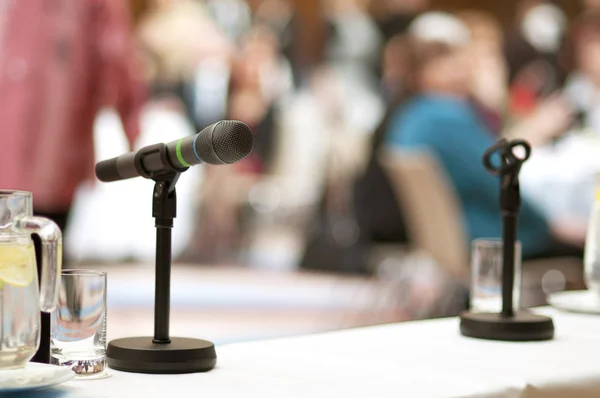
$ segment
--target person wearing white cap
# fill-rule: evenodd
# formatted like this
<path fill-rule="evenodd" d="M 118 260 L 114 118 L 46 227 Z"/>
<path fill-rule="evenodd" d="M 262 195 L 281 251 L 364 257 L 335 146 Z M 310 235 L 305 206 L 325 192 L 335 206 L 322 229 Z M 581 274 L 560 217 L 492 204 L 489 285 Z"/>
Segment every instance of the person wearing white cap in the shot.
<path fill-rule="evenodd" d="M 456 17 L 443 13 L 427 13 L 416 19 L 409 28 L 411 39 L 412 84 L 417 95 L 397 112 L 390 124 L 386 139 L 387 147 L 409 150 L 426 150 L 436 156 L 457 193 L 462 205 L 465 226 L 470 239 L 501 236 L 501 217 L 499 209 L 499 185 L 497 179 L 489 174 L 482 165 L 482 155 L 496 140 L 470 102 L 470 60 L 467 45 L 470 39 L 468 28 Z M 583 235 L 574 237 L 563 232 L 565 228 L 560 225 L 552 225 L 524 198 L 522 203 L 518 235 L 522 245 L 523 255 L 526 259 L 582 252 Z"/>
<path fill-rule="evenodd" d="M 451 46 L 467 45 L 471 39 L 469 30 L 459 19 L 447 13 L 441 12 L 428 12 L 416 18 L 409 27 L 408 32 L 413 37 L 426 42 L 438 42 L 447 44 Z"/>

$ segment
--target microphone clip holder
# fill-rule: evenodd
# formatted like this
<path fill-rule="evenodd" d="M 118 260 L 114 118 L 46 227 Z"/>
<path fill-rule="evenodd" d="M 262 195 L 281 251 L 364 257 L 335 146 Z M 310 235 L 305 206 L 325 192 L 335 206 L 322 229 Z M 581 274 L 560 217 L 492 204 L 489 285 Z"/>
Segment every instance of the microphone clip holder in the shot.
<path fill-rule="evenodd" d="M 202 372 L 211 370 L 216 364 L 216 351 L 212 342 L 198 339 L 171 337 L 169 333 L 170 315 L 171 246 L 173 221 L 176 216 L 177 199 L 175 187 L 181 172 L 186 170 L 172 167 L 167 156 L 166 145 L 159 144 L 147 147 L 136 156 L 136 166 L 141 175 L 155 181 L 152 202 L 152 215 L 155 220 L 156 234 L 154 333 L 153 337 L 136 337 L 113 340 L 108 344 L 107 355 L 108 366 L 117 370 L 138 373 L 168 374 Z M 156 154 L 158 152 L 164 160 L 165 170 L 155 173 L 148 173 L 143 167 L 142 157 Z"/>
<path fill-rule="evenodd" d="M 173 190 L 180 173 L 185 171 L 189 168 L 180 168 L 174 167 L 168 156 L 167 145 L 163 143 L 159 143 L 153 145 L 147 146 L 140 149 L 136 154 L 134 160 L 135 167 L 140 176 L 149 179 L 156 181 L 166 181 L 171 183 Z M 158 155 L 164 168 L 157 171 L 148 171 L 144 165 L 144 160 L 146 157 Z"/>
<path fill-rule="evenodd" d="M 554 326 L 551 318 L 534 314 L 528 311 L 514 308 L 513 299 L 515 272 L 515 245 L 517 238 L 517 220 L 521 202 L 519 181 L 518 177 L 522 165 L 531 155 L 531 146 L 525 140 L 517 140 L 509 141 L 502 139 L 486 151 L 483 157 L 484 166 L 491 174 L 500 177 L 500 208 L 502 216 L 503 226 L 502 240 L 503 244 L 502 289 L 502 309 L 500 313 L 475 313 L 466 311 L 461 314 L 460 330 L 463 335 L 476 338 L 509 341 L 532 341 L 552 339 L 554 334 Z M 514 150 L 519 147 L 524 150 L 523 156 L 519 156 Z M 498 156 L 500 165 L 494 164 L 493 159 Z"/>
<path fill-rule="evenodd" d="M 505 139 L 501 139 L 486 151 L 483 158 L 485 168 L 493 175 L 500 177 L 500 208 L 503 216 L 517 216 L 519 211 L 521 202 L 520 193 L 520 186 L 518 177 L 522 164 L 531 156 L 531 147 L 525 140 L 514 140 L 509 142 Z M 513 150 L 520 147 L 524 150 L 523 156 L 519 157 Z M 500 166 L 494 165 L 493 159 L 496 154 L 500 157 Z"/>

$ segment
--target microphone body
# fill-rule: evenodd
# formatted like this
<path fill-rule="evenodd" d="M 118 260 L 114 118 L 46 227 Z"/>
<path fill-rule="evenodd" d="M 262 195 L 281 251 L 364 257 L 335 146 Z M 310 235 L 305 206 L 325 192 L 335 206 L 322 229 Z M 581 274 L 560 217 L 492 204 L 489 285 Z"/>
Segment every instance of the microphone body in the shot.
<path fill-rule="evenodd" d="M 132 178 L 140 176 L 152 179 L 168 173 L 185 171 L 191 166 L 203 163 L 214 164 L 231 164 L 246 157 L 253 149 L 253 134 L 247 125 L 239 121 L 220 121 L 205 128 L 198 134 L 185 137 L 169 143 L 154 144 L 120 156 L 97 163 L 95 169 L 97 178 L 102 181 L 109 182 Z"/>

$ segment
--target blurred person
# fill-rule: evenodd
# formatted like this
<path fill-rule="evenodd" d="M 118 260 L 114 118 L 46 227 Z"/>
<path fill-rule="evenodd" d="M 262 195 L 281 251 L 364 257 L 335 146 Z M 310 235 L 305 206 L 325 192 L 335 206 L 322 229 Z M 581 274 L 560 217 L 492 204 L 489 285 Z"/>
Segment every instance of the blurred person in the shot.
<path fill-rule="evenodd" d="M 479 109 L 482 116 L 489 128 L 498 135 L 503 129 L 503 118 L 505 113 L 508 85 L 508 68 L 502 51 L 504 38 L 502 28 L 498 20 L 492 15 L 482 11 L 469 10 L 458 13 L 457 17 L 463 22 L 469 31 L 471 39 L 467 49 L 470 54 L 470 64 L 472 73 L 469 88 L 474 105 Z"/>
<path fill-rule="evenodd" d="M 584 8 L 585 11 L 595 11 L 600 10 L 600 0 L 582 0 L 582 4 Z"/>
<path fill-rule="evenodd" d="M 590 11 L 583 14 L 573 21 L 562 55 L 566 68 L 574 70 L 569 76 L 565 87 L 555 100 L 566 102 L 573 110 L 575 117 L 565 134 L 546 140 L 545 145 L 539 146 L 522 169 L 521 185 L 524 194 L 542 210 L 548 218 L 560 217 L 583 223 L 587 223 L 592 211 L 597 172 L 600 168 L 597 154 L 600 142 L 600 18 L 599 11 Z M 546 123 L 552 123 L 557 110 L 548 109 Z M 541 131 L 537 126 L 526 126 L 527 131 Z M 548 196 L 547 192 L 556 192 Z"/>
<path fill-rule="evenodd" d="M 497 135 L 508 135 L 526 139 L 534 146 L 544 145 L 566 131 L 550 127 L 556 122 L 559 127 L 562 120 L 569 117 L 572 111 L 571 107 L 557 92 L 547 98 L 541 98 L 533 104 L 526 115 L 513 119 L 509 108 L 508 65 L 503 55 L 504 38 L 500 22 L 492 15 L 481 11 L 469 10 L 460 12 L 456 15 L 469 31 L 470 39 L 465 49 L 469 58 L 471 77 L 468 85 L 472 104 L 479 112 L 488 129 Z M 539 78 L 543 79 L 543 75 L 536 75 L 532 73 L 531 79 Z"/>
<path fill-rule="evenodd" d="M 0 18 L 0 124 L 0 187 L 33 192 L 34 214 L 52 219 L 65 232 L 77 188 L 85 180 L 94 180 L 94 148 L 93 125 L 96 114 L 102 107 L 114 107 L 119 114 L 131 148 L 139 133 L 139 113 L 144 97 L 142 84 L 138 78 L 141 73 L 134 58 L 129 16 L 124 3 L 118 0 L 100 0 L 78 1 L 56 0 L 51 2 L 43 1 L 14 1 L 1 3 Z M 49 363 L 50 349 L 50 314 L 42 313 L 40 347 L 31 361 Z M 33 235 L 39 275 L 41 263 L 41 241 L 37 235 Z M 69 263 L 67 256 L 63 256 L 63 267 Z"/>
<path fill-rule="evenodd" d="M 271 28 L 277 36 L 280 44 L 281 52 L 288 60 L 292 60 L 293 30 L 296 19 L 292 2 L 289 0 L 262 0 L 256 10 L 254 17 L 255 23 L 259 25 L 265 25 Z"/>
<path fill-rule="evenodd" d="M 2 2 L 0 16 L 0 122 L 3 126 L 0 132 L 0 187 L 34 192 L 34 213 L 51 218 L 64 230 L 76 189 L 83 180 L 94 179 L 94 157 L 93 124 L 97 111 L 102 107 L 114 107 L 120 115 L 131 147 L 139 133 L 139 114 L 144 98 L 144 91 L 140 76 L 142 72 L 133 56 L 133 47 L 129 17 L 125 4 L 118 0 L 97 0 L 79 1 L 57 0 L 52 2 L 36 1 Z"/>
<path fill-rule="evenodd" d="M 233 60 L 232 72 L 229 89 L 228 118 L 241 120 L 250 126 L 255 135 L 255 149 L 250 157 L 246 162 L 252 161 L 258 172 L 268 168 L 272 154 L 275 130 L 274 118 L 277 105 L 281 99 L 290 94 L 294 88 L 290 64 L 286 58 L 281 55 L 278 38 L 273 30 L 266 26 L 257 25 L 246 34 L 242 42 L 240 51 Z"/>
<path fill-rule="evenodd" d="M 414 78 L 410 60 L 411 37 L 407 34 L 398 34 L 386 43 L 382 56 L 382 75 L 381 84 L 386 102 L 386 114 L 372 136 L 370 157 L 365 171 L 357 180 L 354 187 L 354 209 L 365 244 L 369 245 L 383 243 L 402 243 L 408 240 L 401 211 L 394 192 L 386 174 L 379 163 L 378 156 L 385 139 L 392 117 L 415 94 Z M 472 76 L 469 87 L 471 101 L 489 126 L 498 134 L 501 127 L 506 80 L 501 50 L 502 40 L 502 31 L 493 17 L 478 11 L 468 11 L 460 14 L 461 19 L 465 21 L 473 37 L 472 43 L 468 48 L 471 53 Z M 442 25 L 437 18 L 429 20 L 432 24 L 420 24 L 412 30 L 418 30 L 419 35 L 435 32 L 443 37 L 447 23 Z"/>
<path fill-rule="evenodd" d="M 500 23 L 494 16 L 482 11 L 469 10 L 458 12 L 457 16 L 469 31 L 470 41 L 466 48 L 470 61 L 471 78 L 469 85 L 470 97 L 474 106 L 478 109 L 488 128 L 496 134 L 526 139 L 534 146 L 547 145 L 566 131 L 550 127 L 556 122 L 559 127 L 565 118 L 569 118 L 573 110 L 569 102 L 557 91 L 544 93 L 545 97 L 536 98 L 527 107 L 527 111 L 522 115 L 511 115 L 509 84 L 509 65 L 504 56 L 503 49 L 506 43 Z M 526 68 L 517 79 L 530 85 L 537 80 L 539 88 L 545 84 L 547 76 L 543 73 L 537 73 L 537 66 Z M 513 94 L 518 91 L 519 83 L 513 83 Z M 553 37 L 558 40 L 559 36 Z"/>
<path fill-rule="evenodd" d="M 254 150 L 246 159 L 226 168 L 207 166 L 206 171 L 201 208 L 200 238 L 191 255 L 203 261 L 230 261 L 239 248 L 243 231 L 241 220 L 243 207 L 250 188 L 262 175 L 270 170 L 274 154 L 274 145 L 277 139 L 276 115 L 279 102 L 291 92 L 293 88 L 291 69 L 287 60 L 281 55 L 277 36 L 268 26 L 257 25 L 245 34 L 241 41 L 238 53 L 232 58 L 231 75 L 228 88 L 226 118 L 239 120 L 249 125 L 255 136 Z"/>
<path fill-rule="evenodd" d="M 567 19 L 563 11 L 555 5 L 542 0 L 523 0 L 518 5 L 517 24 L 515 28 L 510 29 L 505 41 L 504 50 L 509 69 L 510 99 L 509 105 L 511 113 L 518 117 L 529 114 L 536 107 L 540 100 L 545 98 L 563 86 L 567 72 L 559 61 L 559 52 L 567 25 Z"/>
<path fill-rule="evenodd" d="M 388 108 L 395 108 L 405 98 L 410 95 L 409 78 L 408 80 L 409 68 L 407 45 L 408 40 L 405 35 L 400 34 L 390 39 L 384 46 L 381 58 L 381 89 L 384 100 Z"/>
<path fill-rule="evenodd" d="M 369 9 L 386 42 L 394 36 L 405 33 L 413 19 L 421 13 L 428 9 L 431 0 L 373 0 L 369 2 Z"/>
<path fill-rule="evenodd" d="M 236 41 L 239 39 L 250 29 L 252 20 L 251 10 L 246 2 L 242 0 L 205 0 L 207 8 L 209 12 L 220 27 L 224 30 L 231 40 Z"/>
<path fill-rule="evenodd" d="M 205 4 L 195 0 L 151 0 L 149 9 L 141 16 L 137 30 L 137 35 L 144 58 L 145 74 L 153 96 L 168 96 L 179 99 L 184 106 L 185 112 L 191 123 L 199 130 L 211 123 L 224 117 L 231 64 L 231 58 L 234 51 L 234 45 L 212 18 Z"/>
<path fill-rule="evenodd" d="M 387 133 L 391 119 L 397 110 L 412 97 L 413 91 L 410 67 L 409 50 L 410 39 L 405 34 L 398 34 L 390 39 L 384 46 L 381 65 L 381 88 L 386 105 L 385 115 L 371 137 L 369 158 L 365 170 L 357 178 L 353 188 L 353 209 L 360 232 L 361 242 L 365 248 L 369 248 L 376 244 L 387 243 L 405 243 L 408 239 L 400 206 L 396 199 L 396 195 L 387 175 L 379 161 L 379 154 Z"/>
<path fill-rule="evenodd" d="M 368 11 L 369 0 L 330 0 L 325 3 L 325 15 L 332 28 L 332 34 L 326 49 L 327 72 L 315 81 L 315 89 L 328 107 L 323 109 L 330 131 L 328 135 L 328 156 L 331 160 L 325 176 L 323 194 L 320 205 L 319 223 L 323 226 L 322 231 L 326 232 L 328 226 L 345 224 L 348 232 L 361 229 L 362 203 L 353 203 L 355 194 L 357 188 L 363 193 L 370 181 L 363 185 L 365 172 L 370 179 L 373 165 L 371 158 L 373 141 L 378 140 L 377 132 L 387 107 L 394 107 L 397 99 L 403 96 L 403 84 L 399 82 L 403 73 L 401 44 L 397 41 L 392 45 L 385 47 L 384 58 L 382 59 L 383 36 Z M 336 256 L 347 260 L 341 267 L 348 271 L 361 267 L 360 256 L 352 254 L 360 243 L 352 237 L 352 248 L 348 247 L 348 256 Z M 378 81 L 377 73 L 383 60 L 386 64 L 385 78 Z M 337 242 L 343 247 L 349 242 Z M 383 87 L 385 98 L 380 98 Z"/>
<path fill-rule="evenodd" d="M 366 141 L 381 119 L 384 110 L 377 78 L 377 71 L 380 61 L 380 51 L 383 44 L 382 37 L 366 9 L 367 1 L 363 0 L 327 0 L 324 5 L 326 19 L 331 27 L 331 35 L 327 43 L 324 62 L 331 66 L 332 70 L 340 84 L 341 97 L 338 102 L 340 106 L 336 112 L 340 117 L 335 123 L 340 124 L 335 128 L 340 131 L 354 134 L 354 137 L 347 137 L 348 140 L 362 136 Z"/>
<path fill-rule="evenodd" d="M 383 41 L 380 32 L 366 9 L 367 2 L 363 0 L 326 0 L 324 4 L 325 14 L 333 32 L 329 38 L 326 50 L 328 59 L 332 62 L 338 62 L 343 65 L 353 65 L 373 69 L 379 61 L 380 48 Z"/>
<path fill-rule="evenodd" d="M 498 237 L 502 236 L 498 179 L 487 172 L 482 164 L 481 156 L 496 140 L 469 100 L 471 75 L 468 45 L 472 42 L 468 28 L 456 18 L 447 14 L 433 13 L 416 20 L 411 27 L 411 59 L 418 95 L 397 112 L 392 120 L 386 140 L 388 147 L 431 151 L 436 155 L 455 189 L 461 202 L 469 240 L 482 237 Z M 524 197 L 520 213 L 518 238 L 522 243 L 524 258 L 531 258 L 569 254 L 582 255 L 585 227 L 564 222 L 548 222 Z M 554 119 L 554 124 L 548 128 L 564 131 L 570 118 Z M 440 28 L 436 31 L 421 29 L 433 23 Z"/>
<path fill-rule="evenodd" d="M 600 134 L 600 10 L 587 12 L 574 20 L 566 50 L 565 58 L 571 61 L 573 71 L 568 78 L 564 92 L 564 96 L 576 109 L 580 117 L 580 128 L 592 130 L 595 134 Z"/>
<path fill-rule="evenodd" d="M 335 67 L 324 63 L 312 73 L 309 87 L 301 88 L 300 94 L 293 99 L 290 111 L 285 111 L 285 127 L 291 130 L 294 136 L 285 138 L 289 152 L 293 149 L 295 153 L 286 156 L 284 166 L 290 179 L 299 180 L 300 189 L 294 189 L 305 198 L 307 191 L 311 196 L 311 206 L 313 214 L 308 224 L 306 240 L 299 266 L 304 269 L 325 270 L 343 273 L 365 273 L 369 271 L 366 262 L 366 253 L 363 249 L 363 236 L 352 199 L 352 180 L 355 176 L 354 163 L 357 156 L 348 133 L 343 127 L 344 119 L 344 85 L 343 78 Z"/>
<path fill-rule="evenodd" d="M 202 2 L 194 0 L 151 0 L 151 6 L 140 18 L 137 34 L 143 51 L 147 54 L 146 75 L 148 80 L 152 82 L 177 82 L 193 76 L 199 60 L 212 55 L 217 56 L 225 56 L 230 55 L 233 48 L 211 17 L 206 7 Z"/>
<path fill-rule="evenodd" d="M 338 272 L 357 273 L 368 273 L 367 254 L 374 245 L 381 243 L 397 243 L 406 242 L 407 238 L 399 206 L 387 177 L 383 171 L 377 156 L 391 116 L 396 108 L 412 94 L 408 76 L 407 43 L 404 35 L 396 35 L 384 45 L 380 60 L 381 77 L 378 88 L 383 94 L 384 117 L 370 131 L 361 133 L 366 135 L 365 158 L 360 167 L 350 170 L 349 163 L 334 154 L 335 159 L 327 170 L 324 182 L 323 193 L 304 254 L 301 264 L 302 268 L 334 269 Z M 342 130 L 345 123 L 344 108 L 351 101 L 344 96 L 343 76 L 334 67 L 324 68 L 314 79 L 314 92 L 319 95 L 321 101 L 318 105 L 329 120 L 330 128 L 334 130 Z M 347 137 L 331 135 L 329 139 L 340 142 L 335 146 L 346 146 L 345 152 L 351 153 Z M 343 224 L 352 239 L 342 240 L 334 233 Z"/>

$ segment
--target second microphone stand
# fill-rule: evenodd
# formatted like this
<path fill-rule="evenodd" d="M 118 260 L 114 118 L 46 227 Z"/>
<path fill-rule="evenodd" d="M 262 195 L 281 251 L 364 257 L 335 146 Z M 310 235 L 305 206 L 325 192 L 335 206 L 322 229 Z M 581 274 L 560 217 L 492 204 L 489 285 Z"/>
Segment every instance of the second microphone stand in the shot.
<path fill-rule="evenodd" d="M 552 339 L 554 334 L 554 327 L 552 319 L 548 317 L 534 314 L 528 311 L 514 308 L 513 295 L 515 280 L 515 245 L 517 238 L 517 220 L 521 202 L 519 181 L 518 177 L 522 163 L 529 158 L 531 151 L 530 145 L 526 141 L 520 140 L 508 141 L 503 139 L 487 150 L 484 156 L 484 165 L 489 172 L 500 177 L 500 205 L 503 223 L 502 307 L 501 313 L 479 313 L 465 312 L 461 314 L 460 330 L 463 335 L 476 338 L 511 341 L 531 341 Z M 523 157 L 513 151 L 519 147 L 525 151 Z M 501 164 L 497 167 L 492 160 L 497 155 Z"/>
<path fill-rule="evenodd" d="M 173 226 L 173 221 L 176 216 L 176 196 L 175 185 L 180 175 L 179 170 L 172 170 L 157 176 L 148 176 L 155 181 L 152 212 L 155 219 L 156 235 L 156 257 L 154 327 L 154 337 L 133 337 L 114 340 L 108 344 L 107 355 L 108 366 L 117 370 L 138 373 L 154 373 L 159 374 L 200 372 L 211 370 L 216 364 L 217 357 L 213 342 L 204 340 L 188 338 L 171 337 L 169 333 L 170 315 L 171 244 L 171 234 Z M 164 147 L 159 147 L 158 151 L 164 151 Z"/>

